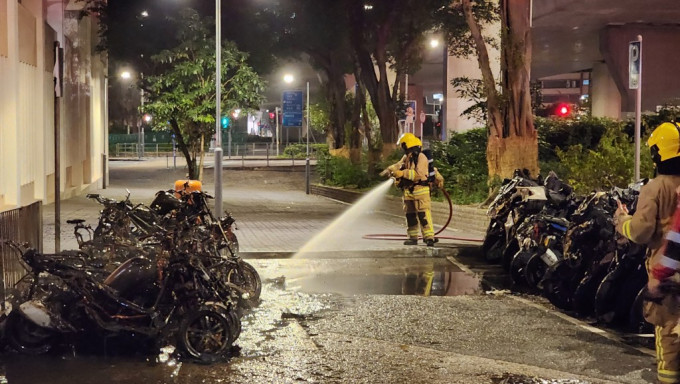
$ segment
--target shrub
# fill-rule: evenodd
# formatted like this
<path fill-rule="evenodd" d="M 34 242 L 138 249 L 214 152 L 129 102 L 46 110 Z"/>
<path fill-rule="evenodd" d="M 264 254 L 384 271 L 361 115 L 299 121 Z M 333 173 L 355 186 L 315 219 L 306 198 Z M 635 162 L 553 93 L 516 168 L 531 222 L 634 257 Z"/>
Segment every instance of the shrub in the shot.
<path fill-rule="evenodd" d="M 307 151 L 307 145 L 303 143 L 297 143 L 295 144 L 290 144 L 284 148 L 282 157 L 286 158 L 305 159 Z M 313 158 L 319 159 L 327 156 L 329 152 L 329 148 L 327 144 L 310 144 L 310 157 Z"/>
<path fill-rule="evenodd" d="M 623 132 L 620 127 L 608 127 L 595 149 L 587 149 L 581 144 L 573 145 L 563 150 L 557 148 L 556 153 L 566 170 L 566 175 L 561 175 L 568 183 L 572 185 L 577 193 L 585 194 L 591 191 L 605 189 L 615 186 L 624 187 L 632 181 L 634 174 L 634 147 L 630 137 Z M 641 158 L 641 177 L 652 177 L 653 165 L 649 156 L 642 153 Z"/>
<path fill-rule="evenodd" d="M 365 169 L 367 165 L 363 163 L 356 165 L 352 164 L 350 160 L 344 157 L 338 156 L 332 156 L 328 155 L 317 162 L 317 170 L 323 183 L 329 185 L 347 187 L 365 188 L 371 186 L 371 181 Z"/>
<path fill-rule="evenodd" d="M 454 202 L 460 204 L 466 204 L 482 202 L 487 198 L 489 193 L 488 178 L 488 169 L 486 155 L 487 134 L 485 128 L 478 128 L 462 133 L 454 133 L 446 144 L 436 141 L 431 143 L 434 159 L 434 164 L 445 179 L 445 187 Z"/>

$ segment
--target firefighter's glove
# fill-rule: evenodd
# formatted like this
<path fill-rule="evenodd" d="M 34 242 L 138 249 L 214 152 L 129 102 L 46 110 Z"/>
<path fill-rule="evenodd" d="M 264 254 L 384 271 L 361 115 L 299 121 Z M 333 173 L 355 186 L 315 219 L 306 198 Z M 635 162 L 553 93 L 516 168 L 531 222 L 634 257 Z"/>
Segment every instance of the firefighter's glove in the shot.
<path fill-rule="evenodd" d="M 390 177 L 391 173 L 391 170 L 388 168 L 384 170 L 379 174 L 382 177 Z"/>
<path fill-rule="evenodd" d="M 442 189 L 444 188 L 444 179 L 442 175 L 439 172 L 437 168 L 434 168 L 435 174 L 435 184 L 437 188 Z"/>
<path fill-rule="evenodd" d="M 392 169 L 392 176 L 398 179 L 403 177 L 404 176 L 404 172 L 402 170 L 398 169 L 394 169 L 393 171 Z"/>

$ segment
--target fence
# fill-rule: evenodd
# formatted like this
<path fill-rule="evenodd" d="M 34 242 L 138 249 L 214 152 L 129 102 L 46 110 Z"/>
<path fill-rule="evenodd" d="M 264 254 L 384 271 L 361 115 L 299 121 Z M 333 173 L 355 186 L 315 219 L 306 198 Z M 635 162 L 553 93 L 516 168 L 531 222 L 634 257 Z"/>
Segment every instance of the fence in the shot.
<path fill-rule="evenodd" d="M 17 242 L 26 242 L 32 247 L 42 251 L 42 202 L 37 202 L 30 205 L 16 209 L 3 212 L 0 212 L 0 239 L 11 240 Z M 14 250 L 7 246 L 0 245 L 0 291 L 0 300 L 0 308 L 4 310 L 7 290 L 13 288 L 26 274 L 26 270 L 19 261 L 19 254 Z"/>
<path fill-rule="evenodd" d="M 116 157 L 160 157 L 173 154 L 172 143 L 145 144 L 143 146 L 138 143 L 116 143 L 113 147 L 112 155 Z M 232 144 L 231 149 L 231 156 L 240 157 L 244 156 L 249 157 L 276 157 L 276 147 L 274 144 L 261 142 L 259 143 Z M 228 146 L 225 142 L 223 145 L 223 152 L 224 156 L 229 156 Z M 279 155 L 283 155 L 284 146 L 279 147 Z M 206 146 L 206 150 L 212 152 L 212 148 Z M 182 156 L 178 151 L 177 155 Z"/>

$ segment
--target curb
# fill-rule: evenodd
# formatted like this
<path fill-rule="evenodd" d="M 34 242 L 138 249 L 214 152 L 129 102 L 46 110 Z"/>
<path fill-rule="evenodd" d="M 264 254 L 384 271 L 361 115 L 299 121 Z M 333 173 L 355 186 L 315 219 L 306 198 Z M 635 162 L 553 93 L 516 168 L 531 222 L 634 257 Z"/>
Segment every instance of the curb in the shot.
<path fill-rule="evenodd" d="M 489 219 L 486 215 L 486 210 L 475 206 L 459 205 L 453 205 L 453 216 L 449 227 L 456 230 L 460 230 L 479 234 L 483 237 L 488 226 Z M 332 187 L 316 184 L 311 184 L 309 193 L 348 203 L 353 203 L 363 196 L 365 193 L 340 188 Z M 432 212 L 435 217 L 448 217 L 449 211 L 449 206 L 447 202 L 438 202 L 432 201 Z M 401 199 L 393 196 L 387 196 L 388 199 L 394 201 L 401 201 Z"/>

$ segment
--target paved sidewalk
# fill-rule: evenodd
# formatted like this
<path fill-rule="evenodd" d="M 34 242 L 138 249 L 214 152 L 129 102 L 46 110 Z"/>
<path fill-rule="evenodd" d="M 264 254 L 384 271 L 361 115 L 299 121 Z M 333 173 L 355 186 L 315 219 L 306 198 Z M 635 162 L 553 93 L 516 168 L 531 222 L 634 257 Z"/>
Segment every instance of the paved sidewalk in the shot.
<path fill-rule="evenodd" d="M 241 251 L 249 253 L 295 253 L 352 206 L 326 198 L 313 195 L 306 195 L 304 191 L 304 173 L 285 166 L 266 169 L 261 168 L 256 172 L 231 168 L 227 164 L 223 176 L 223 207 L 236 218 L 237 232 Z M 400 241 L 388 240 L 368 240 L 361 237 L 366 234 L 405 234 L 404 218 L 394 213 L 400 210 L 400 201 L 386 198 L 377 199 L 377 204 L 342 219 L 335 225 L 331 233 L 327 233 L 319 246 L 313 251 L 334 253 L 339 256 L 342 252 L 364 250 L 402 250 L 407 248 Z M 171 189 L 176 179 L 185 179 L 185 172 L 178 163 L 178 169 L 167 168 L 165 158 L 139 160 L 110 161 L 110 186 L 106 189 L 89 191 L 120 200 L 130 191 L 130 199 L 134 202 L 150 203 L 157 191 Z M 83 194 L 61 202 L 61 249 L 77 248 L 71 225 L 66 224 L 66 220 L 80 218 L 95 227 L 101 206 L 94 201 L 86 199 Z M 54 204 L 44 206 L 44 251 L 49 252 L 54 250 Z M 204 175 L 204 191 L 214 195 L 214 169 L 206 169 Z M 449 235 L 465 237 L 479 237 L 478 234 L 449 231 Z M 449 241 L 441 241 L 440 248 L 444 249 L 453 243 Z M 418 250 L 424 253 L 427 249 L 421 245 Z"/>

